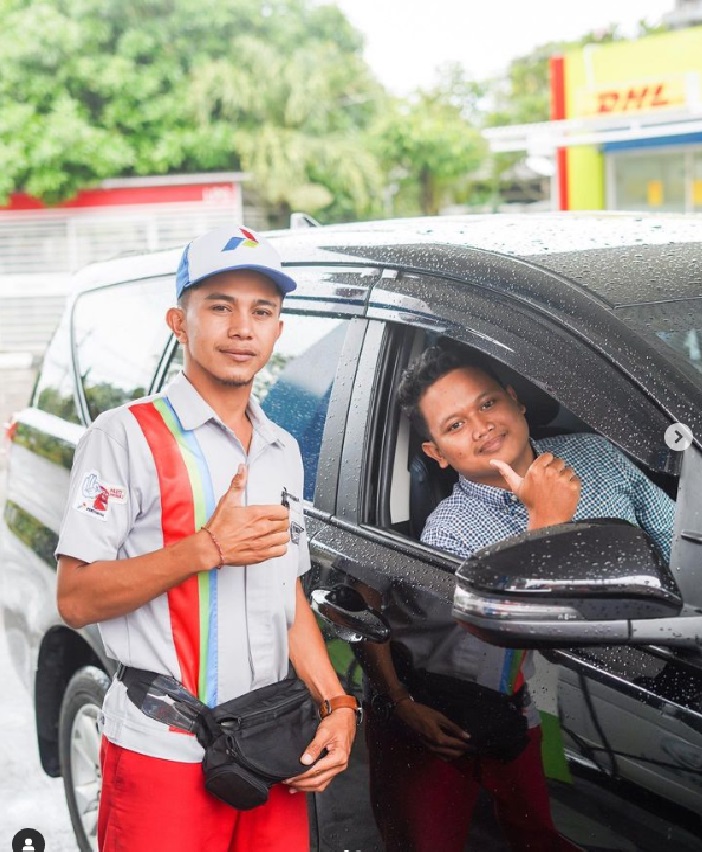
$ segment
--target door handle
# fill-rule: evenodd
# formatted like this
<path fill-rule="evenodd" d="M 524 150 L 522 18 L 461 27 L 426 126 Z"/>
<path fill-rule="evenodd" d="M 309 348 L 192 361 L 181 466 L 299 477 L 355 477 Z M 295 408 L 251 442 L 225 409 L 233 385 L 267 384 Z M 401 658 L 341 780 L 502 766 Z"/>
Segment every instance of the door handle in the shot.
<path fill-rule="evenodd" d="M 329 589 L 316 589 L 311 592 L 310 601 L 313 611 L 330 624 L 338 637 L 350 642 L 369 641 L 381 644 L 389 640 L 391 630 L 387 619 L 379 612 L 370 607 L 359 592 L 350 586 L 341 584 Z"/>

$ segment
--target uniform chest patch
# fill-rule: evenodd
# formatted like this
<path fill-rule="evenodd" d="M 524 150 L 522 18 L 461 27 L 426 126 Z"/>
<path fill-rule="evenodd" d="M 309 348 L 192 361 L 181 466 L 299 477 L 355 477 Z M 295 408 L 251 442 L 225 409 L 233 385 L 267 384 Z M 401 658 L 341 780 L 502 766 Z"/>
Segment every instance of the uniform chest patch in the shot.
<path fill-rule="evenodd" d="M 104 521 L 112 504 L 126 502 L 126 487 L 104 483 L 97 471 L 88 471 L 83 477 L 76 502 L 74 508 L 98 518 Z"/>

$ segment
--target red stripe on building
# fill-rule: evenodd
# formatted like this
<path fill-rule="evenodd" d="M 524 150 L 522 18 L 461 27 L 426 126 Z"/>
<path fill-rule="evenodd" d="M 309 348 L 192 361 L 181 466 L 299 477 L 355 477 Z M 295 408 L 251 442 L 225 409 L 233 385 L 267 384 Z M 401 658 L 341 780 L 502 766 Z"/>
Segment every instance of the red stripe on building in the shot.
<path fill-rule="evenodd" d="M 565 119 L 567 116 L 565 78 L 565 58 L 561 56 L 555 56 L 550 59 L 551 103 L 551 120 Z M 568 162 L 567 148 L 558 148 L 556 153 L 557 169 L 558 205 L 560 210 L 569 210 Z"/>
<path fill-rule="evenodd" d="M 190 478 L 179 447 L 173 435 L 153 403 L 139 403 L 129 407 L 146 439 L 155 462 L 158 478 L 161 498 L 163 543 L 166 547 L 195 532 L 194 508 Z M 198 695 L 200 639 L 198 577 L 194 575 L 167 592 L 172 634 L 177 657 L 181 671 L 181 682 L 194 695 Z"/>
<path fill-rule="evenodd" d="M 115 207 L 124 205 L 167 204 L 179 202 L 194 203 L 203 203 L 213 190 L 225 190 L 230 193 L 239 192 L 239 188 L 231 182 L 218 182 L 175 185 L 143 186 L 87 189 L 78 192 L 72 199 L 56 205 L 51 205 L 52 209 L 71 209 Z M 22 193 L 12 193 L 9 198 L 9 203 L 0 209 L 6 211 L 36 210 L 50 207 L 35 197 Z"/>

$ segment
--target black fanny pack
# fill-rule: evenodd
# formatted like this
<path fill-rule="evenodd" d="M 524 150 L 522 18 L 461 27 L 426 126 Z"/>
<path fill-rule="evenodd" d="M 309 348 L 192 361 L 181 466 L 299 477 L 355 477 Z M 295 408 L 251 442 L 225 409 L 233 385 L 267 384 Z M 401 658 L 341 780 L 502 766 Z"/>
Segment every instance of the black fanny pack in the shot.
<path fill-rule="evenodd" d="M 306 685 L 299 678 L 290 677 L 210 708 L 201 702 L 177 681 L 169 676 L 121 665 L 116 676 L 126 685 L 129 698 L 145 715 L 184 731 L 192 732 L 206 751 L 202 763 L 206 790 L 238 810 L 248 810 L 266 802 L 270 787 L 285 779 L 294 777 L 309 769 L 300 763 L 300 758 L 315 735 L 319 721 L 319 711 Z"/>
<path fill-rule="evenodd" d="M 471 753 L 500 759 L 506 762 L 513 760 L 520 755 L 528 743 L 527 721 L 523 711 L 526 694 L 524 688 L 510 696 L 480 685 L 473 681 L 462 680 L 444 675 L 415 669 L 404 673 L 403 680 L 415 700 L 440 712 L 471 735 Z"/>

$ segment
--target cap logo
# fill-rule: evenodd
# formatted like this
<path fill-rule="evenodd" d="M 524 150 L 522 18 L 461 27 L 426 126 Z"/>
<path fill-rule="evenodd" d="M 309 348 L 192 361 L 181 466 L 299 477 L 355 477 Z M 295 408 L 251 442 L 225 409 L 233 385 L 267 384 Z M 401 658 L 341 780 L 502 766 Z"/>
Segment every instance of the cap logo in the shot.
<path fill-rule="evenodd" d="M 242 228 L 239 232 L 245 236 L 243 237 L 232 237 L 227 243 L 222 250 L 227 251 L 233 250 L 237 248 L 242 244 L 247 247 L 255 247 L 259 245 L 258 241 L 250 231 Z"/>

